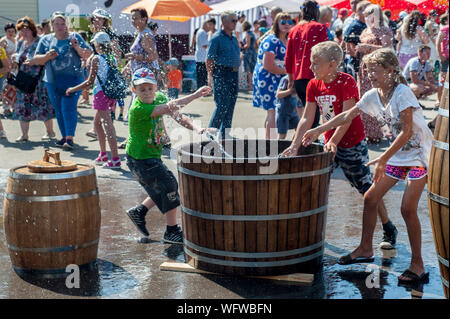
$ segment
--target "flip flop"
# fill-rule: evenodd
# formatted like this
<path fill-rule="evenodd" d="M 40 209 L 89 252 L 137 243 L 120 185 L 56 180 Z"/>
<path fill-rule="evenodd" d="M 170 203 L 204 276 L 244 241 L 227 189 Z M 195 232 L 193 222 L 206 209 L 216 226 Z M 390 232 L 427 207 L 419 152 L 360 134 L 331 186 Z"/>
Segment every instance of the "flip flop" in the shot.
<path fill-rule="evenodd" d="M 399 285 L 400 284 L 408 284 L 427 283 L 429 280 L 429 273 L 427 272 L 422 273 L 422 275 L 420 276 L 408 269 L 407 268 L 398 278 Z M 402 277 L 410 278 L 406 280 L 399 277 Z"/>
<path fill-rule="evenodd" d="M 343 256 L 337 262 L 341 265 L 347 265 L 357 263 L 369 263 L 374 262 L 374 258 L 373 256 L 369 257 L 360 257 L 352 258 L 350 254 Z"/>

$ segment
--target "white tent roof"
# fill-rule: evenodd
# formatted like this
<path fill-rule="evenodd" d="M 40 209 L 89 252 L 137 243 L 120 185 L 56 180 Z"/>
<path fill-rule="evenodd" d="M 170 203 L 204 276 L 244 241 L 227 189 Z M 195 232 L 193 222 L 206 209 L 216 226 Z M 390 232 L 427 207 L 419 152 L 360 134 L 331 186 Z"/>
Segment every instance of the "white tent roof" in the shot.
<path fill-rule="evenodd" d="M 211 5 L 212 10 L 207 14 L 216 15 L 228 10 L 235 11 L 243 11 L 251 9 L 260 6 L 262 6 L 270 8 L 274 6 L 279 6 L 286 12 L 300 12 L 300 6 L 305 0 L 285 0 L 281 1 L 277 0 L 248 0 L 244 1 L 240 0 L 229 0 L 217 4 Z"/>

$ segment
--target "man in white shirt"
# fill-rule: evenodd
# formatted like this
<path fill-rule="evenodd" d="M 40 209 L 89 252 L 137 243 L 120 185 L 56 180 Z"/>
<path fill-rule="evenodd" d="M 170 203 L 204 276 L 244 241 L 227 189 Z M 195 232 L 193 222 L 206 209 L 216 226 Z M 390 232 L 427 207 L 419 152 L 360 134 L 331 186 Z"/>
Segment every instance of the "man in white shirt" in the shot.
<path fill-rule="evenodd" d="M 206 64 L 206 59 L 209 40 L 208 33 L 211 28 L 210 21 L 205 21 L 201 29 L 197 32 L 196 37 L 196 50 L 195 55 L 196 63 L 197 87 L 205 86 L 208 84 Z"/>
<path fill-rule="evenodd" d="M 428 61 L 430 57 L 431 51 L 430 47 L 426 45 L 421 45 L 418 50 L 418 56 L 414 58 L 410 59 L 405 67 L 403 74 L 405 78 L 408 82 L 411 89 L 414 93 L 417 98 L 422 98 L 433 94 L 438 91 L 438 84 L 434 79 L 432 73 L 432 69 Z"/>

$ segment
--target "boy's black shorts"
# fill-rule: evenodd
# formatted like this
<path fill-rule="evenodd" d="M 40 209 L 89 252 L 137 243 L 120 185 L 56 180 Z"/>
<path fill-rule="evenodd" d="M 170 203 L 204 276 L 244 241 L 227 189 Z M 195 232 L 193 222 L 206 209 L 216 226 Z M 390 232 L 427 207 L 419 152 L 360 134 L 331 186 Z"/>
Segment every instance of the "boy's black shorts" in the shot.
<path fill-rule="evenodd" d="M 160 159 L 153 159 L 153 158 L 141 160 L 137 160 L 128 155 L 126 157 L 128 167 L 133 174 L 146 191 L 149 196 L 154 202 L 163 214 L 179 206 L 180 206 L 180 197 L 178 191 L 178 184 L 176 179 L 172 172 L 166 167 Z"/>

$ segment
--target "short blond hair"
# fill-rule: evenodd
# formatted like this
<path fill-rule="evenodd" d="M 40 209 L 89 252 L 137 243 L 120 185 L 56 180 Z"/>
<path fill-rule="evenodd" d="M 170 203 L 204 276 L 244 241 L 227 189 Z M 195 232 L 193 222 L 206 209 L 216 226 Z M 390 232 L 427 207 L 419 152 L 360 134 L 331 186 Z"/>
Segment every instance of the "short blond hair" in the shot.
<path fill-rule="evenodd" d="M 332 41 L 324 41 L 326 42 L 321 42 L 313 46 L 311 52 L 311 57 L 318 56 L 326 59 L 329 61 L 333 61 L 337 62 L 337 65 L 341 63 L 343 59 L 343 51 L 342 49 L 336 42 Z"/>

